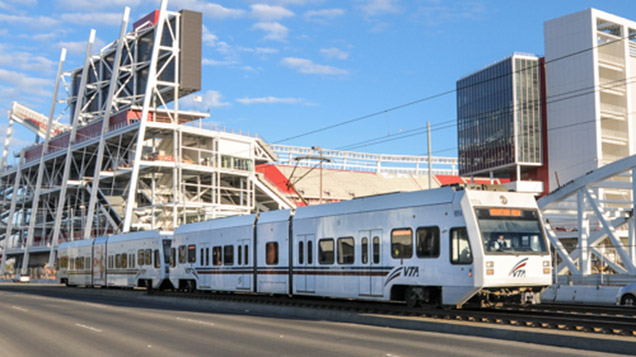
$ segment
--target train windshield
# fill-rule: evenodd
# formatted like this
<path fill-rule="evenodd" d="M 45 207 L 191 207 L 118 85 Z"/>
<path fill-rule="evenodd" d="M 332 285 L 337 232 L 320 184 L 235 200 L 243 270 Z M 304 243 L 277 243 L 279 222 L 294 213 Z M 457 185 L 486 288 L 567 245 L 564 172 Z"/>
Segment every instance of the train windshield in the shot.
<path fill-rule="evenodd" d="M 529 209 L 501 208 L 477 208 L 476 212 L 483 240 L 485 253 L 500 254 L 547 253 L 546 243 L 539 219 L 537 211 Z"/>

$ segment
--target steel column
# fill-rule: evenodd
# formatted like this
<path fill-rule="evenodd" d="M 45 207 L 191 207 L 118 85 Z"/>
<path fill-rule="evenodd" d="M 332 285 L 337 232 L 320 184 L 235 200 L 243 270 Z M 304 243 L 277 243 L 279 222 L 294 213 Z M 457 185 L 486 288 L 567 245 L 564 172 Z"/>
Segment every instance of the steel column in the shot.
<path fill-rule="evenodd" d="M 161 45 L 161 40 L 163 33 L 163 28 L 166 21 L 166 16 L 167 0 L 162 0 L 157 24 L 155 28 L 155 35 L 148 73 L 148 78 L 144 98 L 142 113 L 139 126 L 137 140 L 135 148 L 135 154 L 126 204 L 126 208 L 123 228 L 123 232 L 129 232 L 132 221 L 133 209 L 136 202 L 137 181 L 139 177 L 140 163 L 147 122 L 151 100 L 155 94 L 157 81 L 156 75 L 158 62 L 159 52 Z"/>
<path fill-rule="evenodd" d="M 55 258 L 55 252 L 59 242 L 59 238 L 61 227 L 61 222 L 63 214 L 65 201 L 73 155 L 72 147 L 75 142 L 80 113 L 82 110 L 82 104 L 86 87 L 86 83 L 88 75 L 88 70 L 90 63 L 92 47 L 95 40 L 95 31 L 93 28 L 90 33 L 86 51 L 84 64 L 76 103 L 72 122 L 72 126 L 65 159 L 64 170 L 56 210 L 53 235 L 49 260 L 50 265 Z M 74 215 L 70 215 L 71 221 Z M 71 230 L 70 235 L 74 234 Z"/>
<path fill-rule="evenodd" d="M 581 252 L 579 260 L 579 269 L 576 273 L 584 275 L 589 275 L 591 272 L 591 265 L 588 242 L 589 234 L 589 222 L 585 208 L 585 194 L 581 188 L 577 193 L 577 210 L 578 230 L 579 234 L 578 238 L 578 242 Z"/>
<path fill-rule="evenodd" d="M 19 184 L 21 180 L 21 166 L 23 162 L 25 156 L 25 152 L 26 151 L 22 150 L 19 157 L 12 195 L 10 210 L 8 218 L 8 223 L 3 244 L 3 252 L 1 261 L 0 266 L 0 278 L 4 275 L 5 266 L 7 258 L 7 252 L 8 242 L 11 236 L 14 224 L 15 218 L 16 220 L 15 213 L 17 203 L 18 191 L 20 186 Z"/>
<path fill-rule="evenodd" d="M 95 166 L 93 178 L 91 185 L 91 192 L 86 219 L 85 229 L 83 235 L 85 239 L 89 238 L 91 232 L 94 214 L 102 167 L 105 143 L 105 136 L 108 131 L 116 87 L 119 75 L 119 71 L 123 46 L 125 41 L 126 31 L 128 25 L 130 9 L 129 7 L 125 7 L 120 30 L 120 34 L 117 46 L 107 98 L 106 109 L 103 120 L 97 154 L 95 161 Z"/>
<path fill-rule="evenodd" d="M 27 236 L 27 243 L 25 248 L 22 268 L 21 273 L 26 274 L 28 270 L 28 266 L 30 255 L 29 249 L 33 243 L 34 233 L 38 213 L 42 181 L 44 176 L 45 162 L 44 158 L 48 153 L 48 146 L 50 141 L 57 98 L 62 71 L 66 55 L 66 50 L 64 47 L 61 51 L 57 74 L 51 104 L 46 130 L 45 139 L 42 148 L 38 169 L 35 192 L 34 192 Z M 45 238 L 44 225 L 42 231 L 42 238 Z"/>
<path fill-rule="evenodd" d="M 0 171 L 4 170 L 6 166 L 7 162 L 8 152 L 9 154 L 10 141 L 12 136 L 13 128 L 13 120 L 11 119 L 11 115 L 9 111 L 8 118 L 9 120 L 4 145 L 3 151 L 2 160 L 0 164 Z"/>

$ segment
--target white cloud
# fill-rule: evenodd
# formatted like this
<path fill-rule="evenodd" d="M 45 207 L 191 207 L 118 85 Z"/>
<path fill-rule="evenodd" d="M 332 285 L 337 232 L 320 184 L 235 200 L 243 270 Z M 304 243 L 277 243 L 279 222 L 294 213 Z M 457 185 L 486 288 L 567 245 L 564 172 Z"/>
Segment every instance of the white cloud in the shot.
<path fill-rule="evenodd" d="M 59 20 L 50 17 L 42 16 L 35 16 L 31 17 L 27 16 L 15 15 L 0 14 L 0 23 L 4 22 L 11 24 L 24 24 L 30 27 L 53 27 L 59 24 Z"/>
<path fill-rule="evenodd" d="M 255 4 L 250 6 L 251 8 L 251 15 L 257 18 L 262 21 L 273 21 L 282 19 L 288 17 L 292 17 L 296 15 L 289 10 L 281 6 L 275 6 L 264 4 Z"/>
<path fill-rule="evenodd" d="M 239 63 L 238 61 L 229 60 L 225 60 L 221 61 L 207 58 L 203 58 L 202 61 L 202 65 L 215 66 L 224 66 L 235 65 Z"/>
<path fill-rule="evenodd" d="M 274 48 L 264 47 L 258 47 L 254 48 L 246 47 L 239 47 L 238 50 L 242 52 L 246 52 L 255 54 L 256 55 L 260 55 L 262 56 L 274 54 L 279 52 L 279 50 Z"/>
<path fill-rule="evenodd" d="M 52 91 L 44 89 L 52 85 L 51 81 L 39 78 L 30 77 L 22 73 L 0 69 L 0 81 L 15 87 L 21 92 L 39 96 L 50 97 Z"/>
<path fill-rule="evenodd" d="M 346 60 L 348 58 L 349 54 L 349 53 L 333 47 L 329 48 L 326 48 L 320 49 L 320 53 L 324 55 L 325 57 L 330 58 L 334 58 L 342 60 Z"/>
<path fill-rule="evenodd" d="M 233 9 L 224 7 L 221 5 L 201 0 L 174 0 L 170 2 L 171 7 L 181 9 L 187 9 L 201 12 L 208 17 L 216 19 L 235 18 L 241 17 L 245 15 L 245 11 L 240 9 Z"/>
<path fill-rule="evenodd" d="M 285 97 L 281 98 L 280 97 L 266 96 L 268 97 L 244 98 L 239 98 L 235 100 L 238 102 L 246 105 L 257 104 L 301 104 L 306 102 L 304 99 L 300 98 Z"/>
<path fill-rule="evenodd" d="M 299 58 L 291 57 L 286 57 L 280 62 L 285 66 L 296 70 L 301 73 L 308 74 L 340 75 L 347 75 L 349 72 L 343 69 L 331 66 L 317 64 L 312 61 L 308 59 Z"/>
<path fill-rule="evenodd" d="M 229 44 L 223 41 L 219 41 L 217 36 L 209 31 L 207 27 L 203 24 L 202 31 L 202 40 L 204 44 L 214 48 L 219 52 L 226 55 L 228 54 L 232 54 L 233 52 Z"/>
<path fill-rule="evenodd" d="M 471 1 L 446 3 L 448 5 L 443 5 L 439 2 L 431 0 L 430 5 L 417 7 L 418 8 L 412 16 L 417 20 L 422 22 L 429 26 L 436 26 L 445 23 L 477 19 L 483 16 L 487 11 L 485 6 L 483 3 Z"/>
<path fill-rule="evenodd" d="M 88 25 L 95 24 L 117 26 L 121 24 L 122 17 L 122 13 L 107 13 L 101 12 L 99 13 L 66 13 L 59 16 L 60 19 L 65 23 L 80 25 Z"/>
<path fill-rule="evenodd" d="M 122 9 L 126 6 L 134 8 L 141 4 L 141 0 L 110 0 L 106 1 L 84 0 L 57 0 L 58 7 L 62 8 L 78 10 L 84 9 L 88 10 L 92 10 L 105 8 L 110 7 L 118 7 Z"/>
<path fill-rule="evenodd" d="M 375 16 L 394 13 L 398 13 L 402 10 L 397 4 L 398 0 L 364 0 L 365 4 L 359 7 L 366 16 Z"/>
<path fill-rule="evenodd" d="M 312 10 L 305 12 L 304 16 L 306 20 L 322 21 L 329 20 L 334 18 L 345 14 L 345 10 L 337 8 L 332 9 Z"/>
<path fill-rule="evenodd" d="M 184 108 L 194 108 L 198 110 L 206 110 L 210 108 L 217 108 L 227 106 L 231 104 L 222 100 L 223 97 L 219 91 L 213 90 L 209 90 L 203 93 L 195 93 L 184 98 L 180 99 L 179 104 Z M 202 99 L 199 101 L 194 101 L 195 97 L 199 97 Z"/>
<path fill-rule="evenodd" d="M 37 56 L 27 52 L 8 52 L 0 43 L 0 67 L 9 68 L 14 68 L 27 71 L 44 72 L 49 72 L 54 68 L 55 64 L 54 62 L 42 56 Z"/>
<path fill-rule="evenodd" d="M 266 32 L 264 39 L 267 40 L 281 41 L 285 41 L 288 34 L 288 28 L 277 22 L 261 22 L 253 25 L 253 28 Z"/>
<path fill-rule="evenodd" d="M 88 42 L 86 41 L 61 41 L 54 45 L 58 48 L 66 48 L 69 54 L 85 54 Z M 92 53 L 96 53 L 107 44 L 104 41 L 98 38 L 96 38 L 94 43 L 92 47 Z"/>

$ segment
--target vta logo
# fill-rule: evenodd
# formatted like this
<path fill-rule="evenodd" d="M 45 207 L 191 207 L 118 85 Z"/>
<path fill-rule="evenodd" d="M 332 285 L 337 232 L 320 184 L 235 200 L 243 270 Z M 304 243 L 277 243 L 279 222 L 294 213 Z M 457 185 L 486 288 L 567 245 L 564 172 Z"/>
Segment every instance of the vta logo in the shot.
<path fill-rule="evenodd" d="M 526 270 L 525 268 L 527 264 L 528 258 L 524 258 L 517 263 L 515 265 L 511 270 L 509 274 L 509 276 L 517 278 L 517 277 L 521 278 L 526 276 Z"/>
<path fill-rule="evenodd" d="M 404 276 L 407 277 L 419 277 L 419 267 L 415 266 L 411 266 L 413 267 L 405 267 L 404 270 Z"/>

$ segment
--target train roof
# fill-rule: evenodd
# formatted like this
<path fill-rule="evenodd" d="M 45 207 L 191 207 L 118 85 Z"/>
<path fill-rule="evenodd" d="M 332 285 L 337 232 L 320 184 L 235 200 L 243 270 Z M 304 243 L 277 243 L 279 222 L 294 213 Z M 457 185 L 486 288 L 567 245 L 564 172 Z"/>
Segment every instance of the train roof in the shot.
<path fill-rule="evenodd" d="M 108 237 L 108 243 L 114 243 L 122 241 L 126 241 L 142 239 L 152 238 L 156 237 L 161 234 L 158 230 L 150 230 L 146 231 L 142 231 L 126 233 L 118 234 L 120 235 L 115 235 Z"/>
<path fill-rule="evenodd" d="M 212 229 L 219 229 L 236 227 L 245 226 L 252 226 L 255 222 L 256 214 L 249 214 L 251 215 L 234 216 L 193 223 L 182 225 L 175 230 L 173 234 L 182 234 L 186 233 Z"/>
<path fill-rule="evenodd" d="M 277 210 L 265 212 L 260 213 L 258 221 L 259 224 L 279 222 L 288 220 L 292 213 L 292 211 L 288 209 L 283 210 Z"/>
<path fill-rule="evenodd" d="M 94 238 L 88 238 L 90 239 L 85 239 L 72 241 L 68 242 L 64 242 L 59 245 L 57 249 L 63 248 L 67 246 L 76 248 L 79 247 L 91 246 L 93 242 Z"/>
<path fill-rule="evenodd" d="M 452 202 L 458 192 L 455 187 L 442 187 L 442 188 L 401 193 L 384 194 L 382 195 L 358 198 L 352 200 L 313 206 L 299 207 L 294 215 L 294 219 L 301 219 L 366 212 L 383 210 L 404 208 L 417 206 L 430 205 L 447 204 Z"/>

